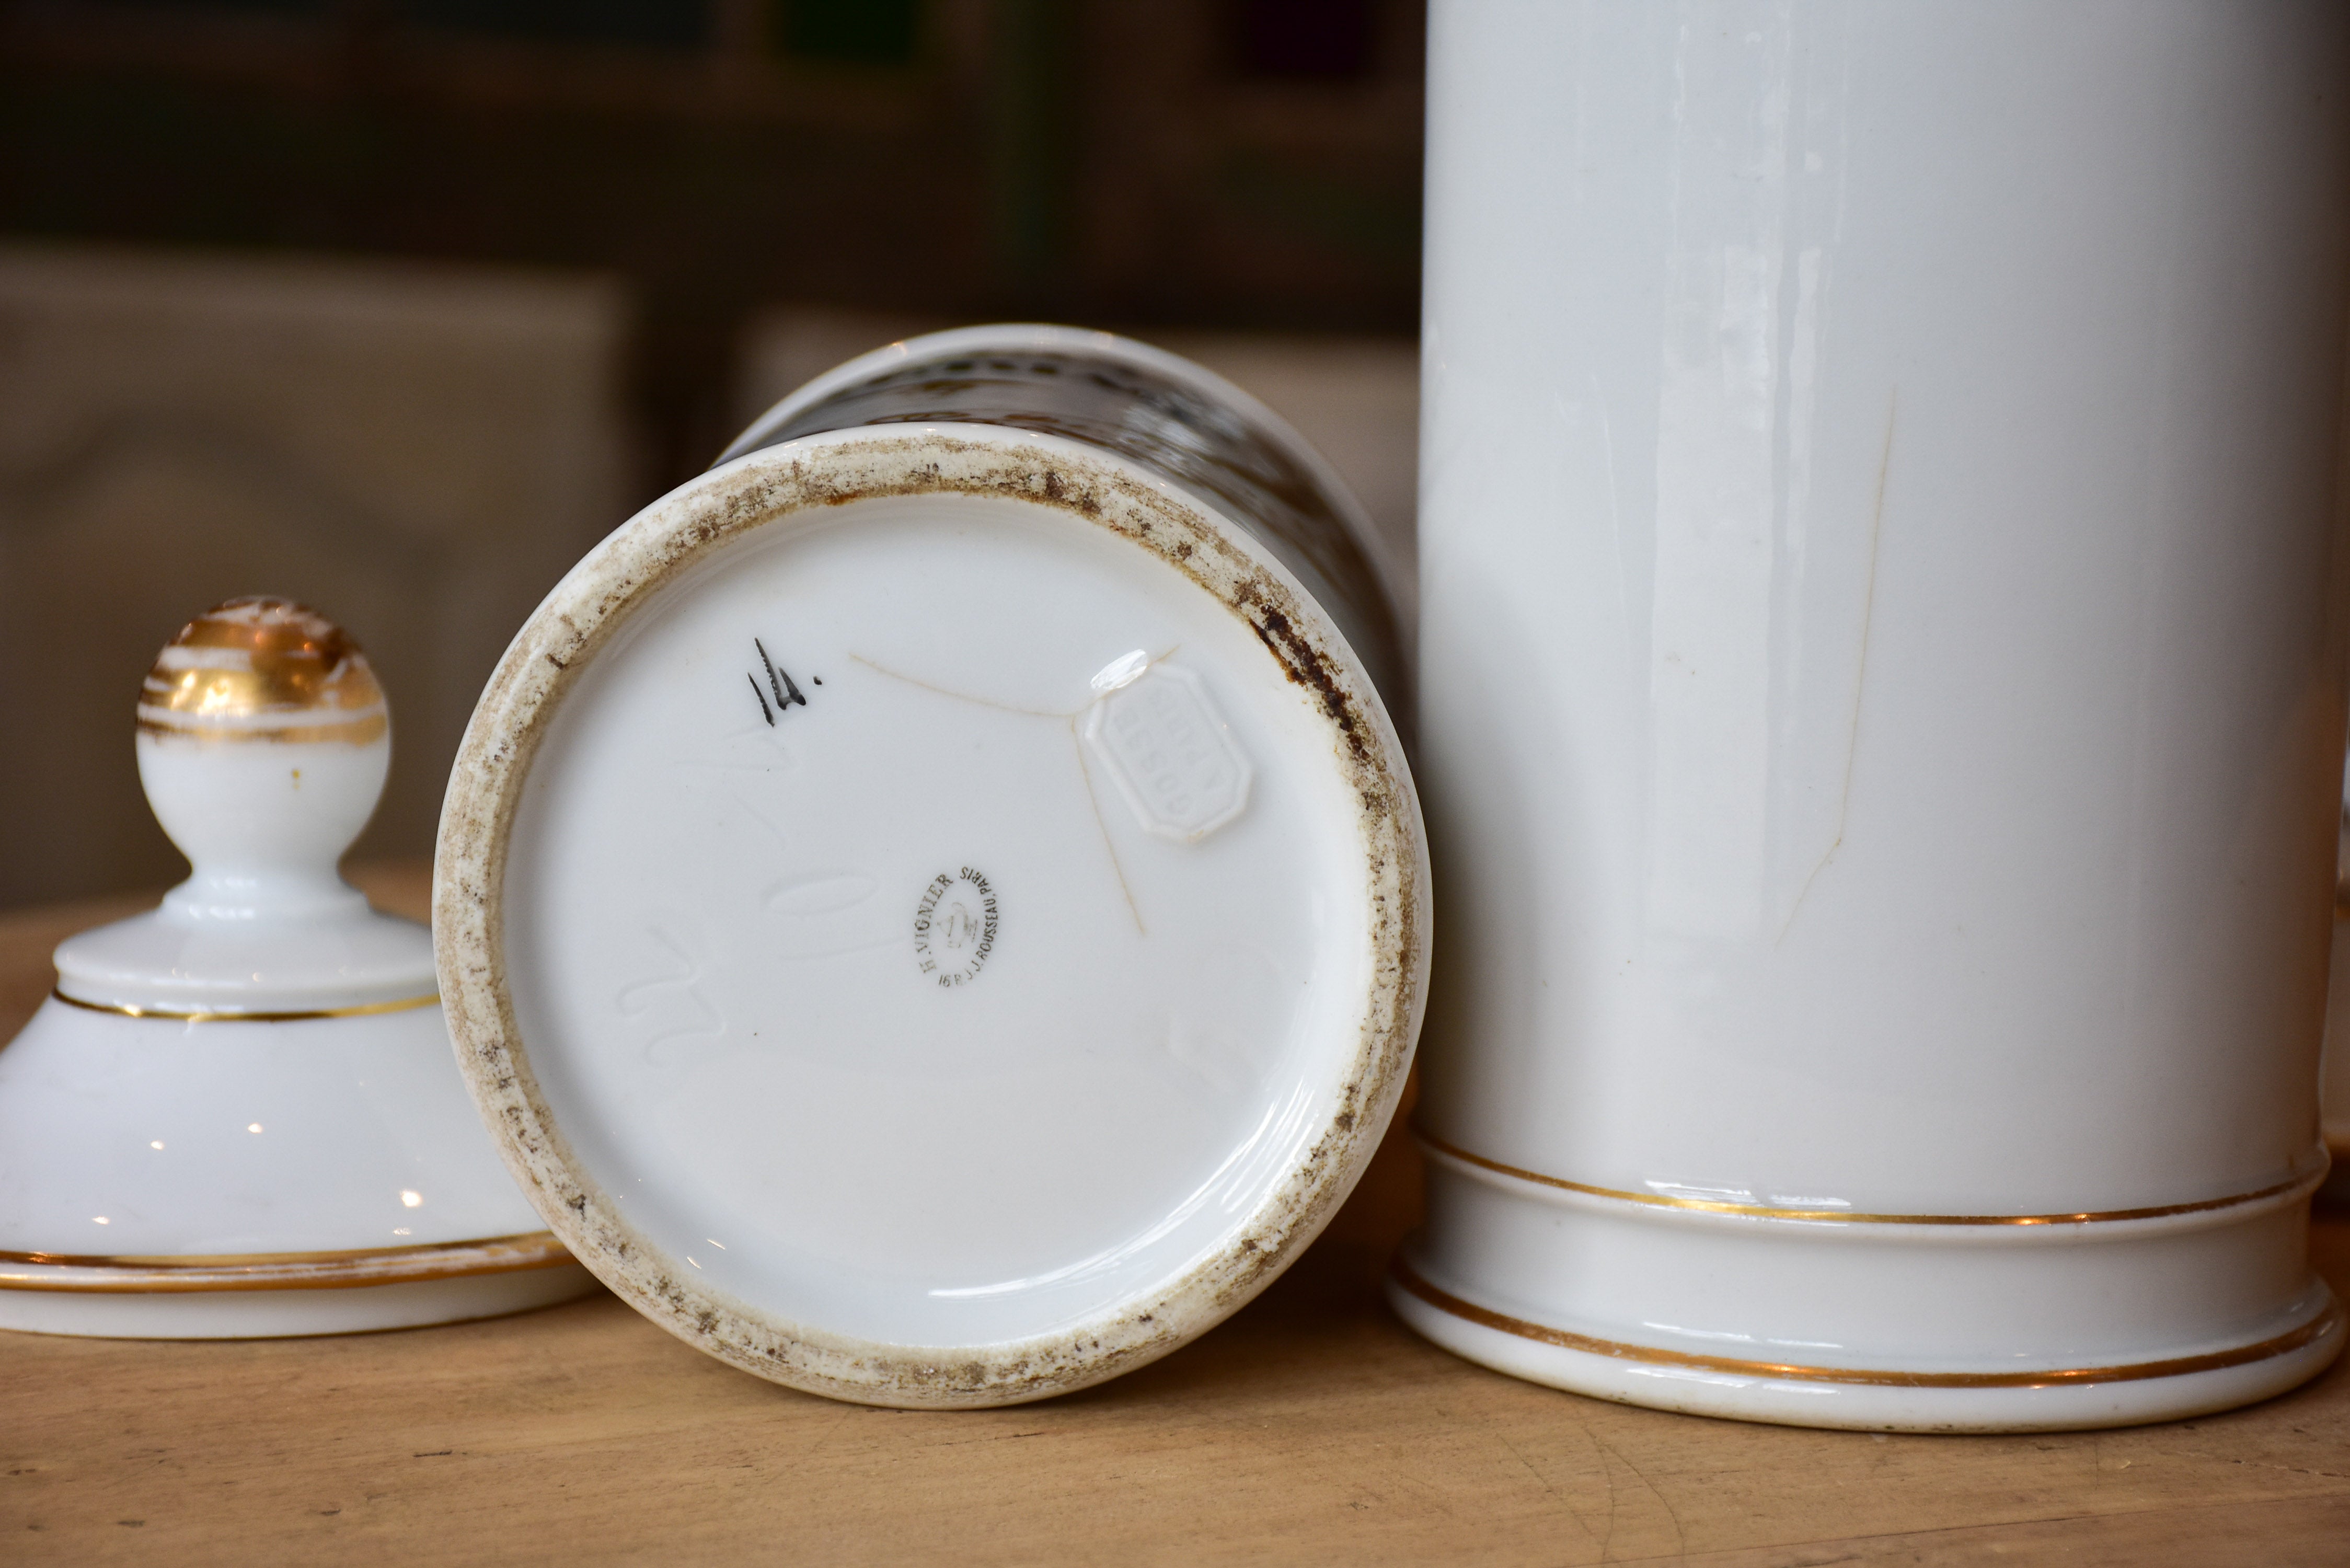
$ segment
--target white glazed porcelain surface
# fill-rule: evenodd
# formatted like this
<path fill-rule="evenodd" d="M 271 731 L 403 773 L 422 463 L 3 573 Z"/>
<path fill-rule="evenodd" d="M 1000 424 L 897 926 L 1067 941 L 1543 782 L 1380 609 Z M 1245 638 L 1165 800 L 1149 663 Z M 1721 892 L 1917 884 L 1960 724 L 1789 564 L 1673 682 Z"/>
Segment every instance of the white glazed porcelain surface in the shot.
<path fill-rule="evenodd" d="M 435 900 L 443 972 L 469 1077 L 556 1230 L 614 1287 L 671 1330 L 751 1371 L 834 1395 L 892 1404 L 998 1404 L 1076 1388 L 1166 1353 L 1247 1300 L 1318 1230 L 1369 1156 L 1403 1081 L 1423 969 L 1417 812 L 1390 729 L 1344 645 L 1276 565 L 1192 498 L 1076 442 L 983 426 L 896 426 L 810 437 L 746 455 L 661 502 L 584 562 L 517 641 L 475 721 L 445 821 Z M 1280 621 L 1327 685 L 1300 680 L 1240 610 Z"/>
<path fill-rule="evenodd" d="M 139 1337 L 243 1337 L 395 1327 L 515 1312 L 590 1290 L 593 1277 L 545 1244 L 471 1263 L 465 1274 L 402 1282 L 402 1273 L 437 1274 L 444 1261 L 418 1250 L 544 1234 L 544 1226 L 499 1164 L 455 1073 L 440 1009 L 286 1023 L 187 1022 L 95 1012 L 51 999 L 0 1056 L 0 1328 Z M 363 1252 L 395 1282 L 370 1286 L 332 1282 L 245 1291 L 223 1288 L 239 1270 L 270 1278 L 296 1259 Z M 190 1275 L 187 1260 L 229 1260 L 218 1274 Z"/>
<path fill-rule="evenodd" d="M 1421 732 L 1446 889 L 1444 953 L 1419 1118 L 1431 1136 L 1484 1158 L 1596 1189 L 1754 1208 L 1960 1217 L 2072 1214 L 2201 1203 L 2313 1179 L 2321 1161 L 2314 1091 L 2343 697 L 2328 587 L 2343 317 L 2336 8 L 1976 5 L 1451 5 L 1433 12 L 1422 534 Z M 1708 1225 L 1652 1227 L 1635 1262 L 1599 1209 L 1544 1206 L 1439 1165 L 1426 1259 L 1463 1299 L 1637 1347 L 1670 1340 L 1653 1322 L 1865 1347 L 1894 1367 L 2137 1361 L 2163 1337 L 2092 1310 L 2120 1289 L 2173 1292 L 2171 1334 L 2191 1349 L 2309 1305 L 2294 1224 L 2255 1204 L 2151 1250 L 2142 1273 L 2101 1225 L 2054 1231 L 2011 1252 L 2010 1290 L 1982 1300 L 1969 1283 L 1994 1251 L 1904 1245 L 1883 1225 L 1850 1226 L 1834 1290 L 1805 1241 L 1731 1246 Z M 1998 1424 L 1970 1389 L 1917 1393 L 1887 1420 Z M 1708 1408 L 1756 1415 L 1798 1407 L 1724 1390 Z M 1935 1300 L 1980 1302 L 1970 1324 L 1921 1310 Z M 1602 1391 L 1564 1354 L 1544 1377 Z M 1673 1403 L 1636 1377 L 1615 1396 Z"/>
<path fill-rule="evenodd" d="M 507 1236 L 544 1229 L 497 1161 L 454 1072 L 439 1009 L 286 1023 L 183 1022 L 91 1012 L 51 999 L 0 1057 L 0 1252 L 71 1255 L 246 1254 L 375 1249 Z"/>
<path fill-rule="evenodd" d="M 639 613 L 627 643 L 595 662 L 548 731 L 513 829 L 504 913 L 515 1012 L 548 1106 L 578 1155 L 648 1240 L 735 1297 L 789 1300 L 809 1325 L 910 1345 L 1015 1341 L 1083 1322 L 1220 1244 L 1327 1123 L 1355 1040 L 1371 950 L 1358 897 L 1360 839 L 1322 720 L 1238 618 L 1162 562 L 1091 527 L 1007 500 L 925 495 L 860 503 L 724 554 Z M 1169 841 L 1112 787 L 1085 721 L 1162 686 L 1226 736 L 1254 774 L 1237 817 L 1191 841 Z M 769 725 L 743 676 L 760 670 L 756 638 L 808 698 Z M 1131 654 L 1159 661 L 1117 694 L 1090 684 Z"/>

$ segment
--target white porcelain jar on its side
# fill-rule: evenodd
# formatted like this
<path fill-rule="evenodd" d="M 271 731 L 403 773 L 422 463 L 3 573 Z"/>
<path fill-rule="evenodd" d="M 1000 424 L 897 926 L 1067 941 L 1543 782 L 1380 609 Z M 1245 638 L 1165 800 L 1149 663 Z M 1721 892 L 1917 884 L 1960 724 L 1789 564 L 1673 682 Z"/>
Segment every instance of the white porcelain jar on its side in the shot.
<path fill-rule="evenodd" d="M 452 781 L 436 868 L 435 937 L 461 1063 L 509 1161 L 579 1259 L 654 1322 L 735 1366 L 814 1392 L 894 1406 L 1000 1406 L 1080 1388 L 1166 1355 L 1247 1302 L 1319 1232 L 1377 1147 L 1407 1075 L 1424 992 L 1428 878 L 1416 798 L 1388 707 L 1399 671 L 1367 526 L 1328 467 L 1253 399 L 1181 359 L 1103 333 L 1005 325 L 891 344 L 815 380 L 763 418 L 711 471 L 644 510 L 577 566 L 523 629 L 482 699 Z"/>

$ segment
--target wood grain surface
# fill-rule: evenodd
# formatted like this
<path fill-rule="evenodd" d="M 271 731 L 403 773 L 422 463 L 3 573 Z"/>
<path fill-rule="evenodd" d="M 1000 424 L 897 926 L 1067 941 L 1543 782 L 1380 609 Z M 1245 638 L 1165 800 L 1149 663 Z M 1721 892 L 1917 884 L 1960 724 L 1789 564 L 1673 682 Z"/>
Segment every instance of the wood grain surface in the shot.
<path fill-rule="evenodd" d="M 0 1563 L 1687 1563 L 1730 1568 L 1838 1564 L 2350 1565 L 2350 1363 L 2287 1397 L 2222 1417 L 2115 1432 L 2012 1438 L 1891 1437 L 1783 1428 L 1676 1416 L 1580 1398 L 1487 1373 L 1417 1340 L 1381 1306 L 1376 1283 L 1388 1250 L 1416 1218 L 1418 1170 L 1407 1146 L 1394 1139 L 1331 1232 L 1261 1299 L 1192 1346 L 1103 1388 L 1006 1412 L 906 1413 L 837 1405 L 762 1383 L 697 1354 L 606 1296 L 499 1322 L 361 1336 L 236 1343 L 115 1342 L 0 1334 Z M 0 1032 L 12 1033 L 50 984 L 46 952 L 68 931 L 139 906 L 128 899 L 0 916 Z M 2321 1216 L 2313 1244 L 2336 1291 L 2350 1294 L 2350 1218 Z M 421 910 L 424 878 L 417 867 L 376 867 L 359 877 L 386 907 Z"/>

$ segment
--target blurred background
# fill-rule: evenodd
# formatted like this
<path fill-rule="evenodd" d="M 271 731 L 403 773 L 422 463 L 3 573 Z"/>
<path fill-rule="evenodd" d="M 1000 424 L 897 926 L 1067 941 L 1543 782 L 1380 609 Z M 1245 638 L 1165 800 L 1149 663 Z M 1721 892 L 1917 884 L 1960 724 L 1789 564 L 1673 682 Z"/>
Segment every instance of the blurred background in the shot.
<path fill-rule="evenodd" d="M 642 504 L 702 469 L 752 415 L 813 373 L 909 332 L 988 319 L 1046 319 L 1118 328 L 1202 360 L 1271 402 L 1332 458 L 1399 548 L 1409 550 L 1414 475 L 1423 16 L 1419 0 L 0 0 L 0 704 L 13 744 L 0 777 L 0 907 L 162 884 L 184 870 L 141 802 L 131 750 L 131 706 L 153 651 L 197 610 L 239 592 L 299 597 L 346 625 L 365 645 L 395 704 L 395 772 L 361 857 L 429 857 L 446 770 L 480 685 L 520 621 L 581 552 Z"/>

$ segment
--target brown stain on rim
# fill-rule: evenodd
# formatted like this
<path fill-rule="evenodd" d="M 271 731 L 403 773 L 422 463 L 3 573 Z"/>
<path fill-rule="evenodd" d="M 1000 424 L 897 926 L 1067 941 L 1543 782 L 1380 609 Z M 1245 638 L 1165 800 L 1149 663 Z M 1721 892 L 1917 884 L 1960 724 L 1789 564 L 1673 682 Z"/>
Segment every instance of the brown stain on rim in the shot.
<path fill-rule="evenodd" d="M 920 1407 L 1000 1407 L 1069 1393 L 1148 1364 L 1204 1332 L 1261 1290 L 1320 1231 L 1367 1164 L 1401 1092 L 1425 991 L 1425 844 L 1399 745 L 1368 684 L 1320 617 L 1222 523 L 1131 475 L 1115 457 L 1054 451 L 1010 430 L 988 439 L 895 431 L 822 442 L 823 462 L 786 447 L 681 487 L 608 539 L 551 595 L 499 665 L 468 728 L 444 813 L 436 863 L 434 923 L 447 1009 L 464 1073 L 502 1133 L 499 1152 L 579 1259 L 625 1299 L 682 1339 L 740 1368 L 802 1389 L 857 1402 Z M 1357 787 L 1375 963 L 1357 1055 L 1331 1123 L 1235 1243 L 1109 1322 L 986 1354 L 876 1345 L 782 1324 L 699 1282 L 688 1284 L 639 1260 L 655 1254 L 577 1173 L 577 1163 L 537 1091 L 508 996 L 498 981 L 500 935 L 494 921 L 509 824 L 540 736 L 578 670 L 651 591 L 717 548 L 795 512 L 926 493 L 996 496 L 1050 505 L 1149 549 L 1265 636 L 1273 612 L 1290 659 L 1268 644 L 1288 676 L 1315 693 L 1334 729 L 1333 756 Z"/>
<path fill-rule="evenodd" d="M 1275 608 L 1261 606 L 1247 622 L 1292 681 L 1314 692 L 1357 759 L 1367 759 L 1365 745 L 1353 708 L 1317 650 L 1295 631 L 1287 616 Z"/>

